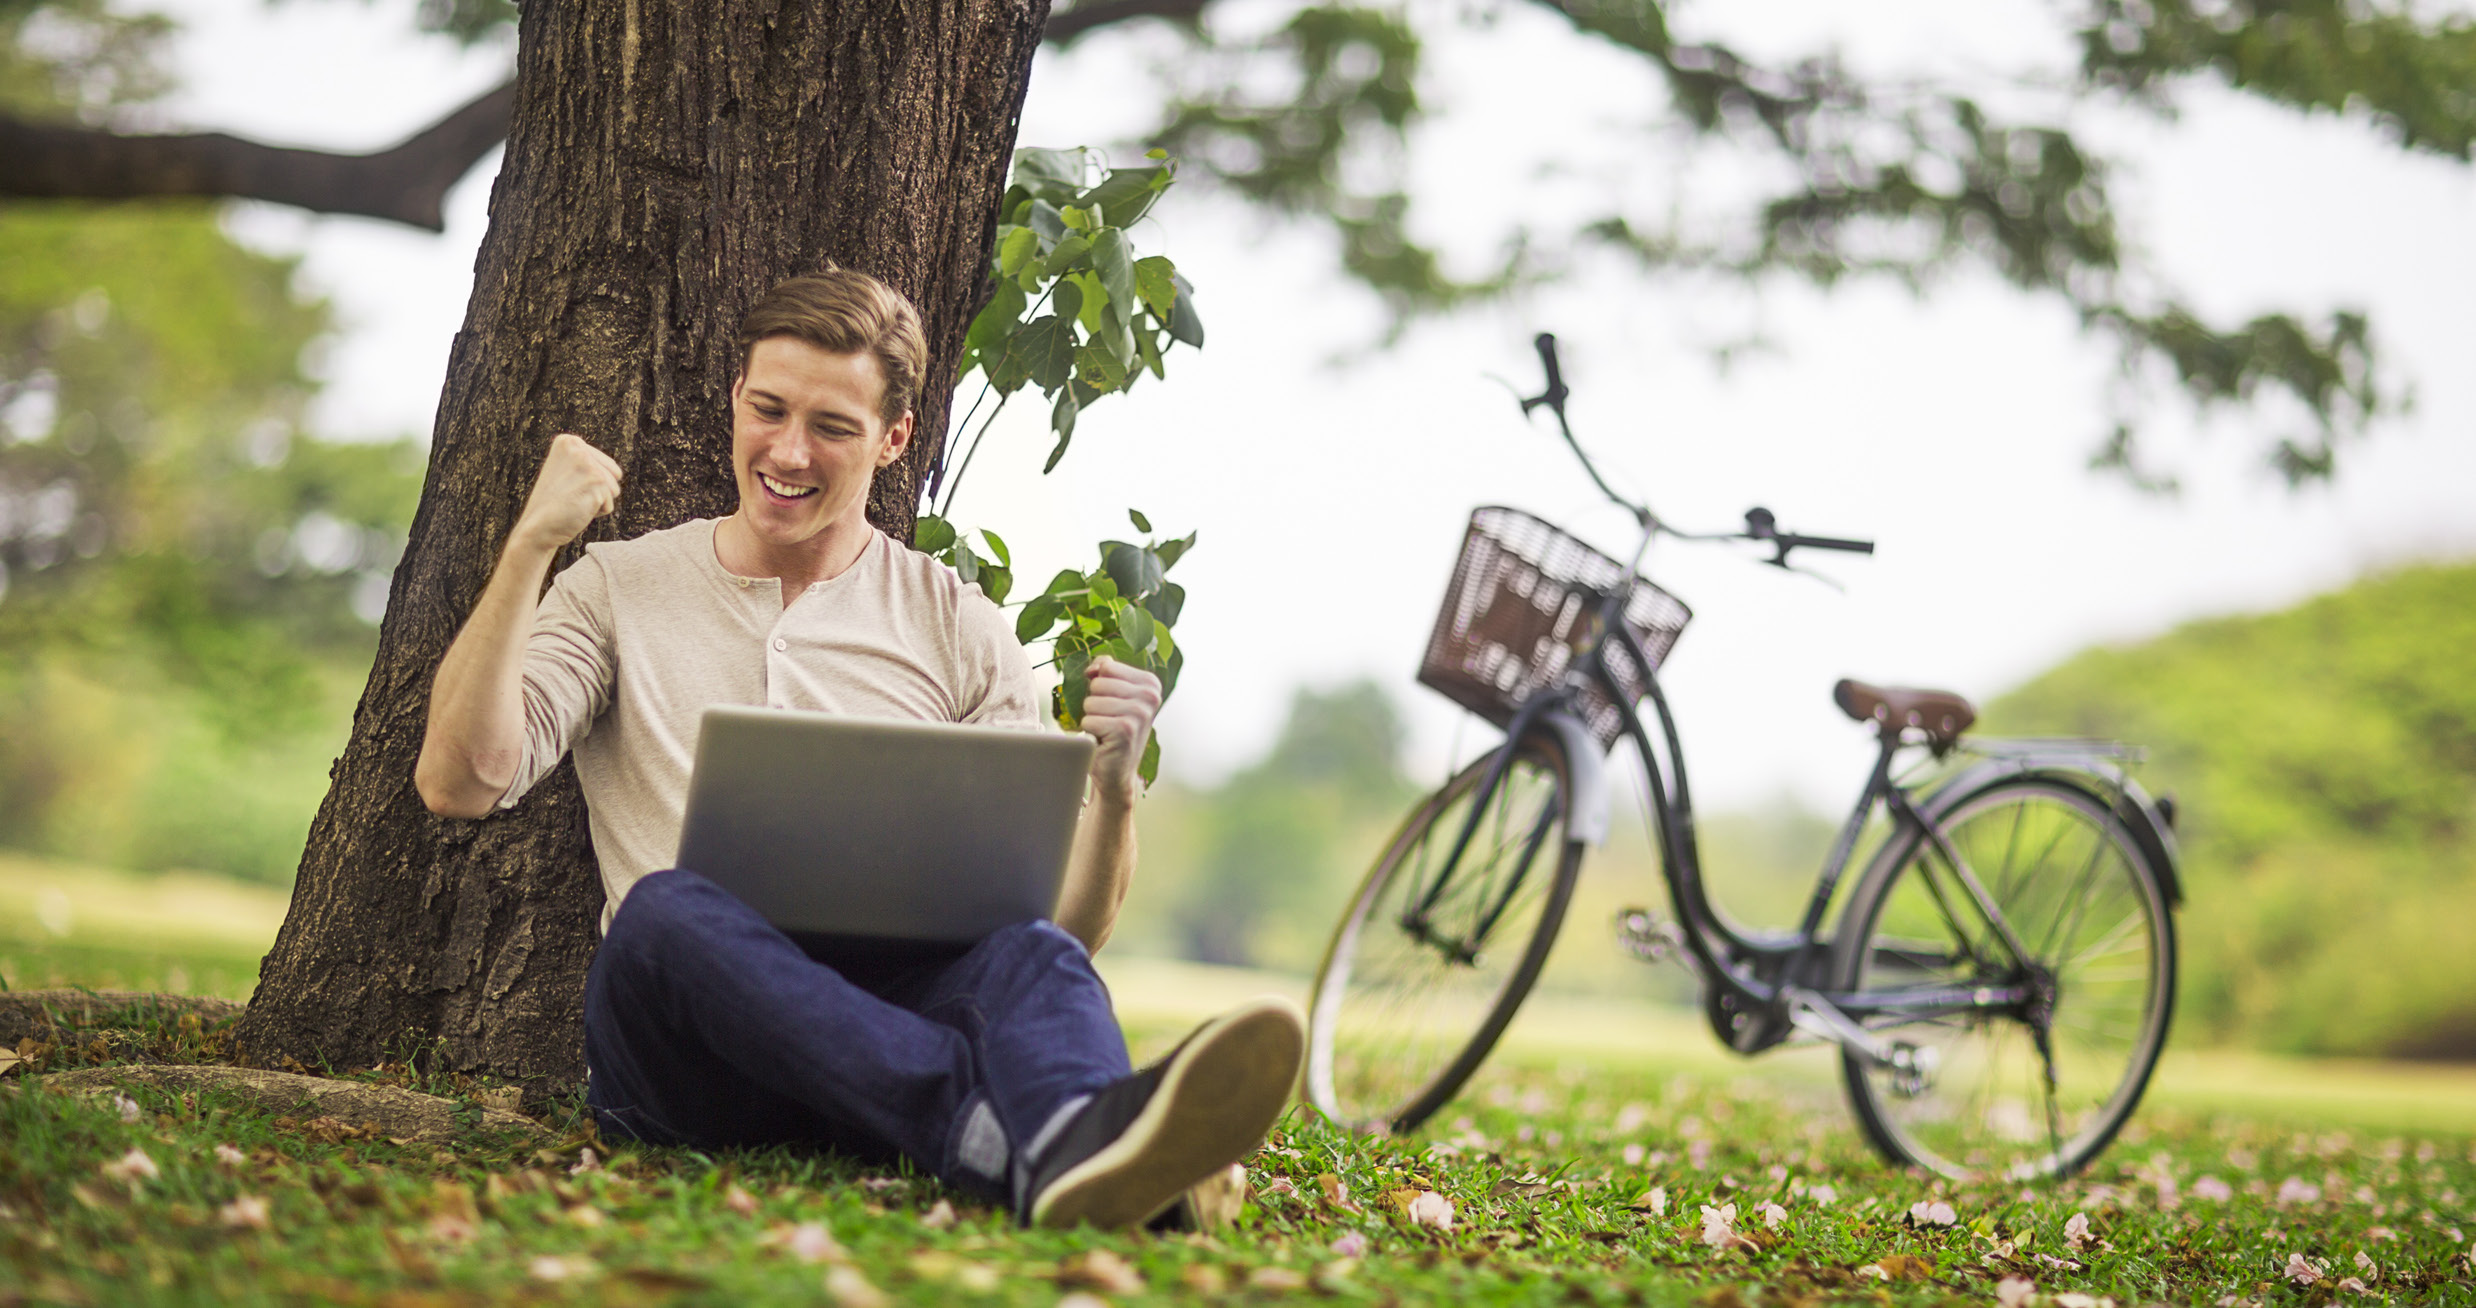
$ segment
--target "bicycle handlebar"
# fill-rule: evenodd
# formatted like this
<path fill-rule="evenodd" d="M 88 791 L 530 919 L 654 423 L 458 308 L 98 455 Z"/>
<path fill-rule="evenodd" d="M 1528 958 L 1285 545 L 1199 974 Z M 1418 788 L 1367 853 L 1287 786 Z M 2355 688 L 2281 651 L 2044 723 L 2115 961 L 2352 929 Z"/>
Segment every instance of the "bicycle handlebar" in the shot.
<path fill-rule="evenodd" d="M 1683 539 L 1740 539 L 1772 544 L 1776 553 L 1764 562 L 1788 570 L 1790 552 L 1798 547 L 1872 555 L 1875 545 L 1872 541 L 1803 535 L 1778 530 L 1775 514 L 1759 506 L 1748 510 L 1745 516 L 1746 529 L 1741 533 L 1688 533 L 1675 530 L 1655 515 L 1647 505 L 1632 502 L 1617 494 L 1608 484 L 1571 432 L 1565 407 L 1570 391 L 1562 376 L 1555 335 L 1543 332 L 1533 339 L 1545 374 L 1545 389 L 1538 395 L 1519 399 L 1525 417 L 1544 404 L 1554 415 L 1561 435 L 1597 487 L 1610 501 L 1630 511 L 1648 534 L 1663 533 Z"/>

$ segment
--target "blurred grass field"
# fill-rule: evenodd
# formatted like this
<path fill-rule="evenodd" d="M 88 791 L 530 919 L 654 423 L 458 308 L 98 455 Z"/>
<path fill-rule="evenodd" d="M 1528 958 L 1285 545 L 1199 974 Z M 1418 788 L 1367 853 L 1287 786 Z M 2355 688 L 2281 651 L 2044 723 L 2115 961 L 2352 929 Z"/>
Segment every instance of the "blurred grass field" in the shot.
<path fill-rule="evenodd" d="M 11 989 L 83 987 L 213 995 L 245 1000 L 256 983 L 258 961 L 279 927 L 290 896 L 272 887 L 187 871 L 147 876 L 0 852 L 0 980 Z M 2150 1093 L 2150 1105 L 2284 1122 L 2389 1130 L 2476 1133 L 2476 1065 L 2286 1058 L 2239 1050 L 2171 1046 Z M 1541 993 L 1530 1000 L 1499 1053 L 1504 1060 L 1536 1067 L 1751 1078 L 1789 1090 L 1836 1094 L 1837 1062 L 1820 1047 L 1792 1048 L 1747 1061 L 1723 1050 L 1692 1009 L 1654 1000 Z M 1139 1058 L 1167 1046 L 1195 1022 L 1255 994 L 1274 991 L 1305 1001 L 1306 976 L 1104 952 L 1100 960 Z"/>

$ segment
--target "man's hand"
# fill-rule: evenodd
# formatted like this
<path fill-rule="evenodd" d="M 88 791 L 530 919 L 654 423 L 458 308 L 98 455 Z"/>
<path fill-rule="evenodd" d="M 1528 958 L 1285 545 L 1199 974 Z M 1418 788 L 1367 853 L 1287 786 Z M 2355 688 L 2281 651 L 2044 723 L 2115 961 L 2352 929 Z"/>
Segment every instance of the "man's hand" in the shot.
<path fill-rule="evenodd" d="M 1095 737 L 1099 744 L 1091 768 L 1099 798 L 1131 805 L 1138 789 L 1137 767 L 1162 700 L 1161 683 L 1154 674 L 1105 656 L 1093 659 L 1086 671 L 1089 687 L 1083 706 L 1081 729 Z"/>
<path fill-rule="evenodd" d="M 553 554 L 576 538 L 591 521 L 615 509 L 622 477 L 621 465 L 577 435 L 563 433 L 556 436 L 513 532 L 510 542 Z"/>

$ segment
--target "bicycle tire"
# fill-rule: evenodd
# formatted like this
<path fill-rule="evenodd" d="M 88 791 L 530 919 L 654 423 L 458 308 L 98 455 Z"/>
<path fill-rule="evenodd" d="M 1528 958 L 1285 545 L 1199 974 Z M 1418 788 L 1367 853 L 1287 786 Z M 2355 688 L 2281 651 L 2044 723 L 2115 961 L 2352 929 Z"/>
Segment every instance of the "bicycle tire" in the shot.
<path fill-rule="evenodd" d="M 1452 1098 L 1491 1052 L 1534 983 L 1554 943 L 1578 878 L 1584 845 L 1566 834 L 1572 803 L 1571 772 L 1556 735 L 1541 729 L 1525 733 L 1503 778 L 1492 788 L 1485 783 L 1502 750 L 1478 760 L 1420 803 L 1381 853 L 1338 924 L 1312 989 L 1305 1087 L 1309 1103 L 1337 1123 L 1400 1132 L 1413 1131 Z M 1437 919 L 1465 936 L 1507 884 L 1515 886 L 1472 959 L 1455 961 L 1443 943 L 1419 940 L 1397 914 L 1403 900 L 1441 877 Z M 1491 810 L 1458 860 L 1450 857 L 1473 805 Z"/>
<path fill-rule="evenodd" d="M 2139 1104 L 2172 1022 L 2177 947 L 2166 881 L 2132 828 L 2107 800 L 2060 780 L 2017 777 L 1994 781 L 1935 809 L 1950 846 L 1973 869 L 2035 964 L 2053 978 L 2049 1059 L 2040 1055 L 2033 1025 L 2023 1014 L 1969 1013 L 1899 1022 L 1876 1018 L 1865 1023 L 1891 1041 L 1937 1050 L 1939 1065 L 1928 1087 L 1903 1087 L 1895 1074 L 1853 1053 L 1843 1054 L 1843 1075 L 1853 1111 L 1871 1142 L 1885 1157 L 1959 1179 L 2068 1177 L 2104 1150 Z M 2036 973 L 2012 960 L 1934 843 L 1912 830 L 1880 851 L 1853 892 L 1834 943 L 1833 989 L 1851 993 L 1913 985 L 2009 984 Z"/>

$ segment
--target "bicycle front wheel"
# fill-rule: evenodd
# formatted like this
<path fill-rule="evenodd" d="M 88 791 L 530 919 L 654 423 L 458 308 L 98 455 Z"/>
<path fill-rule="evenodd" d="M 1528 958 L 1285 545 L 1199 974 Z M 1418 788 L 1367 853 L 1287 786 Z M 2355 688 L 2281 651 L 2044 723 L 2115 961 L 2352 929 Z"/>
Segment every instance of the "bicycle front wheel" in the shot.
<path fill-rule="evenodd" d="M 1994 783 L 1953 805 L 1939 819 L 1951 853 L 1913 831 L 1884 849 L 1853 892 L 1835 943 L 1835 988 L 1881 1000 L 1925 992 L 1997 987 L 2025 990 L 2030 998 L 2006 1009 L 1972 1009 L 1863 1019 L 1886 1042 L 1923 1055 L 1923 1075 L 1897 1073 L 1853 1054 L 1844 1055 L 1844 1076 L 1855 1114 L 1875 1146 L 1888 1157 L 1961 1179 L 2068 1176 L 2104 1150 L 2134 1110 L 2163 1047 L 2173 1003 L 2177 946 L 2162 878 L 2133 832 L 2106 802 L 2077 787 L 2048 780 L 2014 779 Z M 1993 903 L 2018 950 L 1979 907 L 1971 877 Z"/>
<path fill-rule="evenodd" d="M 1353 898 L 1330 944 L 1312 992 L 1306 1082 L 1308 1101 L 1337 1123 L 1402 1131 L 1414 1129 L 1451 1099 L 1493 1048 L 1546 961 L 1573 892 L 1584 847 L 1566 836 L 1572 794 L 1568 764 L 1556 738 L 1544 731 L 1524 735 L 1497 785 L 1487 783 L 1502 750 L 1473 763 L 1420 805 L 1384 850 Z"/>

